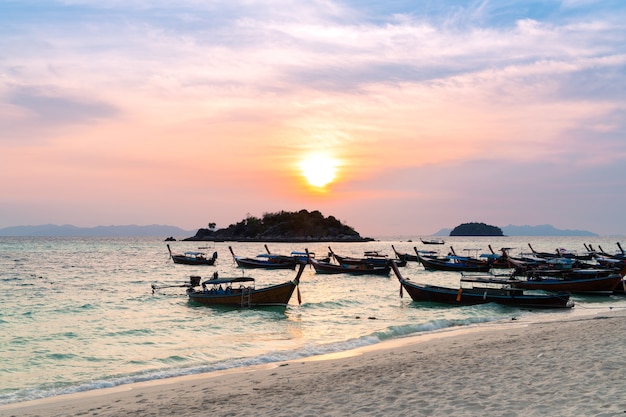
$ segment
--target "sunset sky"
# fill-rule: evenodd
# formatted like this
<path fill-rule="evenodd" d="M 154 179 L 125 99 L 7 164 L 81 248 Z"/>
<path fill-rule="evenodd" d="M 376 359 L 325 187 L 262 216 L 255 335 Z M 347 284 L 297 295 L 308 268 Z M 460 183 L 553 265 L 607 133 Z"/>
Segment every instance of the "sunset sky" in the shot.
<path fill-rule="evenodd" d="M 626 235 L 626 1 L 550 1 L 342 1 L 70 0 L 60 1 L 0 0 L 0 226 L 70 224 L 77 226 L 166 224 L 193 230 L 215 222 L 219 228 L 265 212 L 311 210 L 334 216 L 366 236 L 421 235 L 473 221 L 499 226 L 550 224 L 559 229 L 584 229 L 603 235 Z"/>

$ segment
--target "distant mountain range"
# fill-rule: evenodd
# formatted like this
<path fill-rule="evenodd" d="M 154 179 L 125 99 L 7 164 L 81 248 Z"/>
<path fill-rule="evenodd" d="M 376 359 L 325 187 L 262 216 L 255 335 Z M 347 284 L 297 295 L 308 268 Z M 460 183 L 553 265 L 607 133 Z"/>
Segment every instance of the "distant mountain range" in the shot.
<path fill-rule="evenodd" d="M 557 229 L 550 225 L 529 226 L 521 226 L 509 225 L 501 228 L 505 234 L 511 236 L 598 236 L 597 234 L 589 231 L 581 230 L 573 230 L 567 229 L 563 230 Z"/>
<path fill-rule="evenodd" d="M 71 225 L 60 225 L 46 224 L 48 225 L 30 226 L 18 226 L 8 227 L 0 229 L 0 236 L 39 237 L 50 237 L 54 236 L 63 237 L 161 237 L 165 238 L 170 236 L 178 238 L 182 238 L 194 235 L 196 231 L 185 230 L 175 226 L 159 225 L 149 225 L 143 226 L 133 225 L 115 226 L 79 227 Z"/>
<path fill-rule="evenodd" d="M 501 228 L 505 236 L 599 236 L 592 232 L 581 230 L 565 230 L 557 229 L 550 225 L 546 225 L 528 226 L 529 225 L 520 226 L 510 225 L 502 227 Z M 449 236 L 452 229 L 447 229 L 443 228 L 433 235 L 438 236 Z"/>

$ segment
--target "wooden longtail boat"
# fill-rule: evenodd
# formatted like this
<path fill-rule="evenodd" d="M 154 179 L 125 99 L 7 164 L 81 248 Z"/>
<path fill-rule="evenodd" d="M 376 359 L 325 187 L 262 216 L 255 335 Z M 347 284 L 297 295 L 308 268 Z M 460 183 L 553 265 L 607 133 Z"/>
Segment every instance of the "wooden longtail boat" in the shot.
<path fill-rule="evenodd" d="M 167 244 L 168 251 L 173 262 L 178 264 L 195 265 L 214 265 L 217 258 L 217 252 L 214 252 L 211 258 L 207 257 L 205 252 L 186 251 L 182 254 L 173 254 L 169 244 Z"/>
<path fill-rule="evenodd" d="M 540 252 L 535 250 L 529 242 L 528 245 L 532 253 L 536 256 L 542 258 L 554 258 L 559 257 L 558 253 L 555 251 L 554 253 L 548 252 Z"/>
<path fill-rule="evenodd" d="M 337 263 L 343 265 L 362 265 L 366 264 L 376 266 L 381 266 L 383 267 L 388 265 L 389 261 L 388 257 L 375 251 L 364 252 L 364 257 L 360 258 L 353 257 L 341 256 L 335 253 L 329 245 L 329 255 L 334 258 Z"/>
<path fill-rule="evenodd" d="M 544 271 L 571 271 L 575 269 L 592 268 L 591 264 L 582 263 L 573 259 L 553 257 L 555 258 L 541 258 L 531 254 L 531 255 L 524 254 L 519 257 L 512 257 L 507 254 L 506 257 L 508 264 L 514 269 L 513 276 L 523 276 L 529 274 L 540 274 Z"/>
<path fill-rule="evenodd" d="M 491 266 L 488 262 L 469 257 L 458 256 L 454 255 L 449 255 L 445 258 L 436 258 L 421 255 L 417 248 L 414 248 L 420 262 L 426 270 L 452 271 L 463 272 L 489 272 Z"/>
<path fill-rule="evenodd" d="M 426 239 L 420 238 L 420 239 L 423 244 L 430 245 L 441 245 L 445 244 L 445 241 L 443 239 L 439 238 Z"/>
<path fill-rule="evenodd" d="M 310 263 L 318 274 L 340 274 L 365 275 L 389 275 L 391 268 L 389 264 L 383 266 L 367 264 L 335 264 L 328 262 L 322 262 L 314 259 L 310 259 Z"/>
<path fill-rule="evenodd" d="M 570 295 L 566 293 L 550 294 L 528 294 L 518 288 L 514 288 L 507 284 L 508 281 L 465 278 L 461 280 L 461 288 L 452 288 L 414 282 L 402 276 L 397 266 L 392 263 L 391 267 L 401 284 L 401 298 L 403 294 L 403 290 L 407 292 L 414 302 L 431 302 L 461 306 L 495 303 L 508 306 L 522 308 L 571 308 L 574 304 L 570 299 Z"/>
<path fill-rule="evenodd" d="M 490 252 L 489 254 L 481 254 L 480 257 L 487 259 L 490 264 L 492 268 L 508 269 L 512 267 L 508 259 L 508 251 L 512 248 L 507 248 L 505 247 L 501 248 L 501 254 L 496 253 L 493 249 L 491 245 L 488 245 Z"/>
<path fill-rule="evenodd" d="M 244 268 L 253 268 L 276 269 L 294 269 L 298 263 L 295 258 L 278 255 L 264 254 L 260 254 L 255 258 L 248 258 L 236 256 L 231 246 L 228 246 L 234 260 L 239 267 Z"/>
<path fill-rule="evenodd" d="M 602 267 L 612 269 L 621 269 L 626 267 L 626 259 L 621 259 L 609 257 L 603 255 L 597 254 L 594 256 L 597 263 Z"/>
<path fill-rule="evenodd" d="M 303 263 L 307 264 L 310 257 L 311 258 L 316 258 L 315 253 L 311 252 L 293 251 L 288 255 L 277 255 L 271 252 L 270 251 L 267 244 L 264 244 L 264 246 L 268 255 L 278 256 L 283 258 L 286 260 L 291 260 L 291 259 L 295 260 L 297 264 Z M 325 258 L 320 258 L 319 261 L 326 261 L 326 262 L 330 261 L 330 256 Z"/>
<path fill-rule="evenodd" d="M 406 261 L 410 261 L 419 262 L 417 255 L 414 255 L 407 253 L 398 252 L 394 246 L 392 244 L 392 248 L 395 254 L 398 259 L 405 259 Z"/>
<path fill-rule="evenodd" d="M 593 271 L 581 270 L 567 275 L 557 276 L 532 276 L 525 279 L 518 279 L 514 278 L 510 280 L 512 286 L 523 289 L 551 291 L 565 291 L 573 293 L 600 294 L 612 294 L 621 283 L 624 275 L 624 271 L 619 273 L 615 272 L 608 274 L 594 274 Z"/>
<path fill-rule="evenodd" d="M 187 294 L 190 301 L 206 305 L 217 306 L 254 307 L 287 307 L 294 291 L 298 292 L 298 301 L 302 302 L 299 291 L 299 281 L 306 265 L 301 263 L 295 278 L 291 281 L 262 288 L 255 288 L 255 279 L 250 277 L 220 278 L 215 273 L 213 278 L 200 283 L 201 277 L 197 276 L 192 276 L 189 283 L 182 285 L 170 285 L 164 286 L 152 285 L 153 291 L 160 289 L 174 286 L 187 287 Z"/>

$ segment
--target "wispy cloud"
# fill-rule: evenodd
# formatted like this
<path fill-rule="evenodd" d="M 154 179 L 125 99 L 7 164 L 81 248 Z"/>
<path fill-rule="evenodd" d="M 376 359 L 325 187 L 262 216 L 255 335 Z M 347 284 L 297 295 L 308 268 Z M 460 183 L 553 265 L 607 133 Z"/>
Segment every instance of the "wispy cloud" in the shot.
<path fill-rule="evenodd" d="M 233 189 L 248 189 L 250 178 L 271 178 L 275 184 L 294 173 L 288 171 L 299 154 L 313 148 L 328 149 L 345 159 L 342 187 L 359 187 L 398 169 L 409 176 L 405 185 L 414 184 L 424 170 L 440 165 L 466 177 L 487 161 L 500 168 L 515 166 L 512 176 L 521 176 L 525 168 L 554 179 L 551 171 L 538 169 L 542 161 L 572 175 L 559 176 L 561 182 L 585 180 L 568 166 L 582 169 L 586 177 L 602 177 L 593 170 L 612 169 L 624 159 L 626 59 L 626 5 L 622 1 L 592 2 L 579 0 L 538 2 L 506 1 L 432 2 L 244 1 L 115 1 L 100 3 L 67 0 L 54 3 L 0 1 L 0 150 L 8 168 L 19 171 L 25 160 L 36 155 L 71 155 L 71 159 L 48 159 L 45 164 L 57 181 L 71 181 L 77 191 L 84 187 L 62 167 L 74 166 L 73 174 L 90 166 L 119 170 L 129 176 L 140 168 L 158 184 L 169 181 L 156 167 L 165 165 L 193 175 L 220 176 L 231 201 L 240 201 Z M 39 144 L 44 137 L 45 148 L 34 153 L 19 148 L 19 143 Z M 281 201 L 289 201 L 289 187 L 276 188 Z M 385 195 L 382 184 L 369 194 Z M 407 192 L 415 202 L 427 197 Z M 333 203 L 343 208 L 350 205 L 338 198 Z M 208 155 L 220 157 L 207 163 Z M 91 147 L 78 146 L 87 140 Z"/>

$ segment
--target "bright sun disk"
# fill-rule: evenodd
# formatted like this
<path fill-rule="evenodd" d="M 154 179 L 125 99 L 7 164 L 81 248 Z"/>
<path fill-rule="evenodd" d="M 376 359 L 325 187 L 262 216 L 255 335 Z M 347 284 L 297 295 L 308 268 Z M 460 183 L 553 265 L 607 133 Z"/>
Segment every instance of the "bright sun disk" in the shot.
<path fill-rule="evenodd" d="M 333 158 L 319 154 L 307 156 L 299 165 L 303 175 L 311 186 L 321 188 L 332 182 L 336 177 L 338 162 Z"/>

